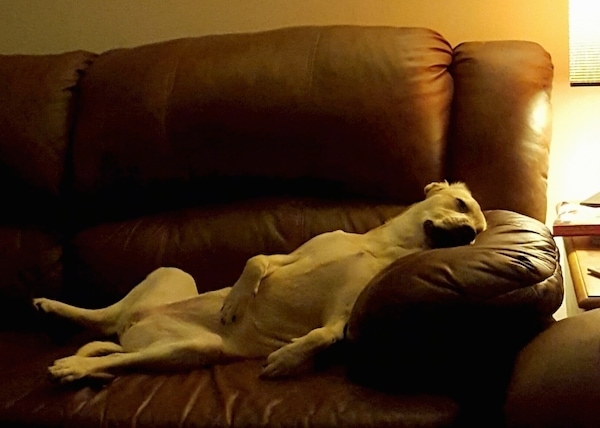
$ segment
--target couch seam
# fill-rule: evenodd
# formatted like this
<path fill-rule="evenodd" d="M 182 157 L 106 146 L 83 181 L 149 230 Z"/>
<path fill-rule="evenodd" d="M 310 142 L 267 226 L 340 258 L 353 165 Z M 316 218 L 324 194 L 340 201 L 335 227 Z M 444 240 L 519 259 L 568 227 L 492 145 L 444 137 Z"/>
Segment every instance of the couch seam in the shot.
<path fill-rule="evenodd" d="M 308 59 L 307 66 L 307 71 L 306 76 L 307 82 L 306 93 L 309 97 L 312 92 L 313 87 L 314 71 L 314 67 L 316 59 L 316 54 L 318 50 L 320 43 L 323 29 L 319 29 L 319 31 L 317 35 L 311 51 Z"/>
<path fill-rule="evenodd" d="M 188 39 L 185 44 L 181 51 L 179 52 L 174 66 L 169 74 L 167 84 L 165 89 L 164 106 L 162 117 L 162 126 L 164 139 L 168 141 L 170 140 L 167 129 L 167 117 L 170 111 L 171 107 L 171 103 L 170 101 L 172 98 L 174 87 L 174 83 L 176 78 L 183 54 L 183 53 L 187 51 L 189 46 L 191 43 L 191 39 Z"/>

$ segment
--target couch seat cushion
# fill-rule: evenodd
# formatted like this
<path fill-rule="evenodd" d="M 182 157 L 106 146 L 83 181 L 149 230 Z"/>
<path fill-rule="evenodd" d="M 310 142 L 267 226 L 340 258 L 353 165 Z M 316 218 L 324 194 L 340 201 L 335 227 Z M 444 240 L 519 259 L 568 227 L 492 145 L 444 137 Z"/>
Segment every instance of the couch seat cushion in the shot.
<path fill-rule="evenodd" d="M 0 333 L 0 360 L 3 364 L 0 376 L 0 426 L 76 426 L 80 427 L 111 426 L 163 427 L 182 426 L 344 426 L 377 427 L 394 426 L 443 427 L 452 425 L 458 415 L 458 405 L 448 397 L 429 395 L 390 395 L 348 382 L 343 367 L 335 366 L 296 378 L 273 381 L 259 378 L 263 360 L 249 360 L 183 373 L 134 373 L 123 375 L 104 385 L 79 383 L 66 386 L 53 383 L 46 377 L 46 368 L 53 360 L 72 353 L 76 348 L 73 343 L 65 346 L 54 345 L 46 338 L 29 334 Z"/>

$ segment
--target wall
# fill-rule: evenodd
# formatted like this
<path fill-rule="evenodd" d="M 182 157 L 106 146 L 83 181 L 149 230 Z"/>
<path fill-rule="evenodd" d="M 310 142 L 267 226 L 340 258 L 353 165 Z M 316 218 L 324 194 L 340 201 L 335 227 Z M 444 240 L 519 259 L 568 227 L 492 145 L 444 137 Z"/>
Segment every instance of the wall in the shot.
<path fill-rule="evenodd" d="M 580 199 L 600 190 L 600 170 L 597 166 L 600 152 L 600 90 L 593 88 L 569 88 L 568 83 L 568 0 L 338 0 L 334 1 L 312 0 L 6 0 L 0 0 L 0 53 L 43 53 L 82 49 L 99 52 L 112 48 L 130 46 L 173 38 L 214 33 L 251 31 L 303 24 L 356 24 L 424 26 L 436 29 L 453 44 L 468 40 L 523 39 L 537 41 L 551 53 L 555 66 L 553 101 L 554 107 L 554 132 L 549 183 L 549 220 L 551 220 L 555 204 L 564 199 Z"/>

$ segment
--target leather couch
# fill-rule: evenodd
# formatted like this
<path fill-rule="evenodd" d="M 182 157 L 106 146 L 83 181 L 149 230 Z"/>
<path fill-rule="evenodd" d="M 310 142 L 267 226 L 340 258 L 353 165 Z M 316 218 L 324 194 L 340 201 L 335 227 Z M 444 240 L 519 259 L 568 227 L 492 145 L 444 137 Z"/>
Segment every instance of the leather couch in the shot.
<path fill-rule="evenodd" d="M 0 55 L 0 189 L 5 201 L 0 212 L 0 425 L 5 426 L 152 426 L 401 426 L 405 427 L 502 426 L 507 387 L 518 351 L 555 321 L 552 316 L 562 301 L 562 280 L 556 245 L 544 223 L 550 134 L 550 97 L 553 69 L 549 54 L 532 41 L 466 42 L 454 48 L 437 32 L 420 28 L 334 26 L 289 28 L 250 34 L 231 34 L 182 39 L 99 53 L 80 51 L 49 55 Z M 422 198 L 424 185 L 443 179 L 467 182 L 484 209 L 490 227 L 469 246 L 430 250 L 398 260 L 372 281 L 356 302 L 344 341 L 316 358 L 314 370 L 300 377 L 268 381 L 259 377 L 263 360 L 240 361 L 178 373 L 127 372 L 108 384 L 82 382 L 66 386 L 50 382 L 46 367 L 90 339 L 89 334 L 59 320 L 39 316 L 30 304 L 33 297 L 51 297 L 93 309 L 115 302 L 157 266 L 178 266 L 194 275 L 200 292 L 232 285 L 250 255 L 289 252 L 316 234 L 336 229 L 364 233 Z"/>

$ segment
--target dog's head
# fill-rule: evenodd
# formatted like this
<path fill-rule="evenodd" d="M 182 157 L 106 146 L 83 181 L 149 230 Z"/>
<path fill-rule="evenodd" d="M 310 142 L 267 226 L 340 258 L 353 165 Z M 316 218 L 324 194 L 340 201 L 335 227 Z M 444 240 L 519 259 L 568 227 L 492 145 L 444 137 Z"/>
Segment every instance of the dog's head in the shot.
<path fill-rule="evenodd" d="M 423 228 L 429 248 L 442 248 L 469 244 L 474 240 L 476 235 L 484 230 L 487 225 L 480 206 L 464 183 L 450 183 L 445 182 L 435 182 L 428 185 L 424 189 L 426 198 L 423 202 Z"/>

